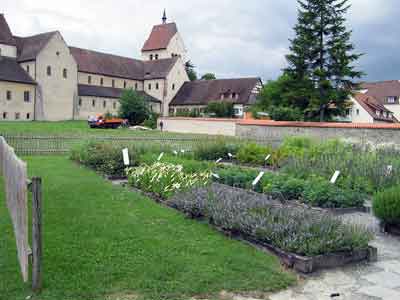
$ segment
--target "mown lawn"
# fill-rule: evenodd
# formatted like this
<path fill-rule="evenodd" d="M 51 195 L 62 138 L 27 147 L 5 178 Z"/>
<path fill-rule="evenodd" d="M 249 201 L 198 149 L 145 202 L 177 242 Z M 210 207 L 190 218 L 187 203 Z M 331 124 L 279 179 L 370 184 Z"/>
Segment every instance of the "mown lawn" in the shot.
<path fill-rule="evenodd" d="M 161 132 L 157 130 L 151 131 L 141 131 L 126 129 L 90 129 L 86 121 L 71 121 L 49 122 L 42 121 L 22 122 L 0 121 L 0 135 L 4 134 L 19 135 L 52 135 L 61 136 L 86 136 L 90 135 L 99 136 L 142 136 L 161 137 L 203 136 L 205 135 L 195 135 L 176 133 Z"/>
<path fill-rule="evenodd" d="M 44 186 L 44 290 L 41 295 L 33 299 L 50 300 L 134 299 L 127 296 L 137 295 L 140 299 L 188 299 L 195 295 L 212 295 L 224 290 L 237 292 L 244 291 L 270 291 L 284 288 L 295 281 L 294 276 L 282 270 L 276 258 L 236 241 L 226 238 L 208 226 L 185 218 L 177 212 L 163 207 L 146 198 L 122 188 L 113 186 L 93 172 L 78 166 L 63 157 L 33 157 L 27 159 L 31 176 L 43 176 Z M 22 284 L 16 258 L 16 252 L 12 229 L 4 201 L 4 194 L 1 187 L 0 213 L 0 299 L 24 300 L 30 293 L 29 286 Z"/>

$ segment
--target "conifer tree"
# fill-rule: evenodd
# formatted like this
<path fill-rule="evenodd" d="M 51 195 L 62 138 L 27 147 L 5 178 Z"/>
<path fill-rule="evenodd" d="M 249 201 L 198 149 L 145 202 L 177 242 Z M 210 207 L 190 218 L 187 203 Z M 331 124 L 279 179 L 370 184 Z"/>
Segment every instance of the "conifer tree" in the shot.
<path fill-rule="evenodd" d="M 290 97 L 301 100 L 303 107 L 306 100 L 307 108 L 305 112 L 308 118 L 315 118 L 319 116 L 319 120 L 323 121 L 327 118 L 337 115 L 343 115 L 346 108 L 348 98 L 356 86 L 354 80 L 361 77 L 363 73 L 355 69 L 354 63 L 360 58 L 361 54 L 354 53 L 354 46 L 351 42 L 351 31 L 346 29 L 345 16 L 350 7 L 347 0 L 298 0 L 300 7 L 298 14 L 298 22 L 294 29 L 296 37 L 291 41 L 290 52 L 286 57 L 289 66 L 284 72 L 290 77 L 291 93 Z"/>

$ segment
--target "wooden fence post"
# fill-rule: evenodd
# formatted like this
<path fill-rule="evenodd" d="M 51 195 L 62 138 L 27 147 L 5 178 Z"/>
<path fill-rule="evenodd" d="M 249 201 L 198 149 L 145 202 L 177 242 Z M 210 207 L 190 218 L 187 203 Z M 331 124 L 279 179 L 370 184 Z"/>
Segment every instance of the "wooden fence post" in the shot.
<path fill-rule="evenodd" d="M 31 184 L 32 192 L 32 290 L 36 293 L 40 292 L 42 288 L 42 182 L 41 178 L 34 177 Z"/>

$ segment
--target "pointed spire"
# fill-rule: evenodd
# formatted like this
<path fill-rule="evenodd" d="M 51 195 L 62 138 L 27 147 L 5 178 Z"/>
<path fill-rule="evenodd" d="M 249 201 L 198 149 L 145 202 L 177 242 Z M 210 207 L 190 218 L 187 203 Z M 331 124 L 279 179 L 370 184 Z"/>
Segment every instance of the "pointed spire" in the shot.
<path fill-rule="evenodd" d="M 167 21 L 166 10 L 164 9 L 162 20 L 162 23 L 165 24 L 166 24 Z"/>

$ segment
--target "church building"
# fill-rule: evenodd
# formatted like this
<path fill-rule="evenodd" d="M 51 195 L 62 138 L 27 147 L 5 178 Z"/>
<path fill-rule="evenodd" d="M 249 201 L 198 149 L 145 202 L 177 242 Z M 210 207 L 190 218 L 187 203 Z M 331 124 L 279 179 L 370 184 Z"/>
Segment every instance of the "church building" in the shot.
<path fill-rule="evenodd" d="M 258 79 L 248 80 L 223 81 L 203 83 L 190 83 L 185 67 L 187 60 L 187 52 L 182 38 L 175 23 L 168 23 L 165 11 L 161 24 L 154 26 L 148 38 L 141 49 L 142 59 L 130 58 L 69 46 L 59 31 L 49 32 L 27 37 L 14 36 L 3 14 L 0 14 L 0 120 L 46 120 L 50 121 L 87 119 L 89 116 L 107 113 L 117 114 L 119 106 L 119 99 L 124 89 L 133 89 L 145 97 L 149 102 L 152 110 L 164 116 L 176 111 L 177 107 L 206 105 L 212 88 L 212 94 L 219 99 L 237 102 L 241 110 L 254 95 L 255 88 L 262 82 Z M 191 102 L 190 96 L 194 91 L 196 99 Z M 227 100 L 220 96 L 229 94 Z"/>

